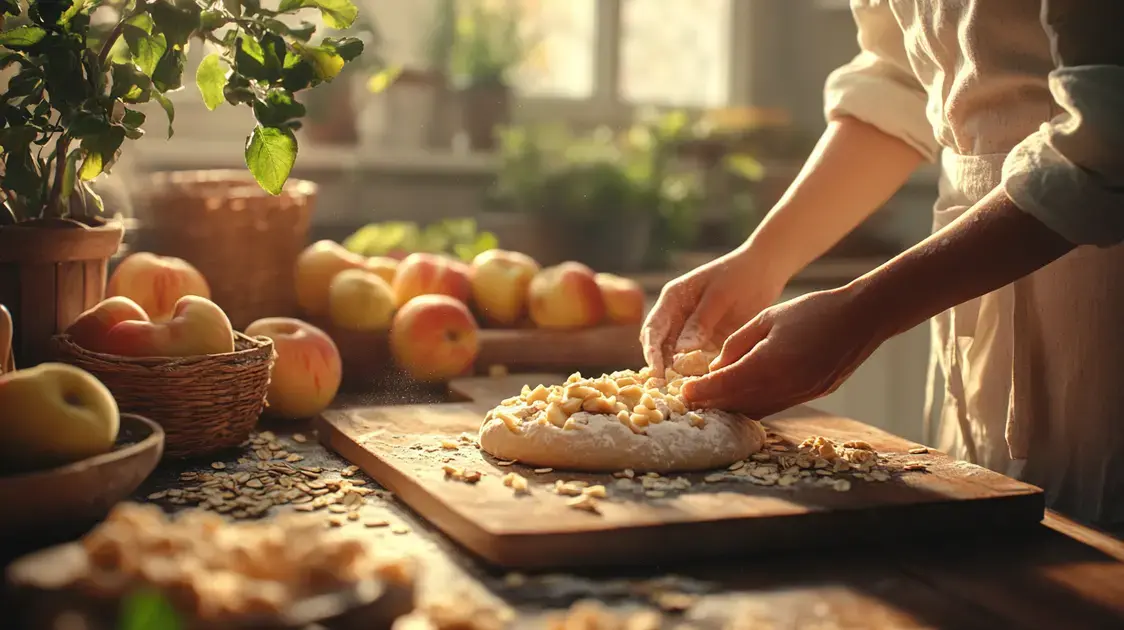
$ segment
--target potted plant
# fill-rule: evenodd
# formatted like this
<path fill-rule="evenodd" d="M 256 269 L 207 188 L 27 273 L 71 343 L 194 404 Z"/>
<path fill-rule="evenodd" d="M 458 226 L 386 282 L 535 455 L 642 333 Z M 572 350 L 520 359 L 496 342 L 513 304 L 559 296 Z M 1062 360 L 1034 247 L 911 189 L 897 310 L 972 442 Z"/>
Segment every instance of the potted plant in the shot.
<path fill-rule="evenodd" d="M 462 127 L 468 136 L 471 148 L 476 151 L 493 151 L 496 146 L 495 134 L 497 127 L 509 124 L 511 116 L 511 71 L 522 62 L 530 44 L 521 31 L 521 13 L 516 0 L 470 0 L 459 4 L 450 54 L 451 73 L 460 86 L 459 95 Z"/>
<path fill-rule="evenodd" d="M 361 54 L 364 42 L 352 37 L 327 38 L 313 45 L 314 24 L 288 25 L 282 20 L 305 10 L 318 10 L 328 28 L 348 28 L 359 13 L 350 0 L 281 0 L 276 9 L 262 7 L 256 0 L 129 0 L 117 3 L 1 0 L 0 66 L 19 68 L 0 97 L 0 154 L 2 161 L 0 224 L 0 299 L 13 312 L 16 363 L 29 367 L 51 357 L 50 337 L 103 297 L 107 261 L 121 243 L 121 227 L 102 218 L 104 210 L 92 183 L 110 171 L 126 140 L 142 137 L 146 120 L 142 104 L 155 103 L 167 114 L 167 134 L 171 136 L 174 106 L 168 95 L 184 86 L 183 69 L 189 40 L 207 42 L 218 49 L 203 60 L 194 78 L 206 106 L 213 110 L 223 102 L 250 105 L 257 121 L 245 145 L 245 162 L 258 185 L 272 195 L 280 194 L 298 154 L 296 135 L 306 108 L 294 98 L 297 92 L 336 78 L 346 63 Z M 96 28 L 90 14 L 96 11 L 104 28 Z"/>

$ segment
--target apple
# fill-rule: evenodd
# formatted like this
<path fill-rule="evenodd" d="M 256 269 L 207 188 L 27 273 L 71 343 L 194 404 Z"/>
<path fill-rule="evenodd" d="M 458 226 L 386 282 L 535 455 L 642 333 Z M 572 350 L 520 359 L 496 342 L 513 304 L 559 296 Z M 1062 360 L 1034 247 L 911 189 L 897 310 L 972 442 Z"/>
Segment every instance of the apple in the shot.
<path fill-rule="evenodd" d="M 0 467 L 23 471 L 63 465 L 108 452 L 113 448 L 119 428 L 119 412 L 116 402 L 107 387 L 90 373 L 74 366 L 58 363 L 45 363 L 37 366 L 0 375 Z"/>
<path fill-rule="evenodd" d="M 430 253 L 412 253 L 399 263 L 393 285 L 397 306 L 401 307 L 412 298 L 422 295 L 438 294 L 450 296 L 466 304 L 471 296 L 471 285 L 468 266 L 457 260 Z"/>
<path fill-rule="evenodd" d="M 382 278 L 373 272 L 359 269 L 350 269 L 341 272 L 332 280 L 329 290 L 329 315 L 333 324 L 348 330 L 366 331 L 385 330 L 389 328 L 395 311 L 394 295 L 391 286 Z"/>
<path fill-rule="evenodd" d="M 328 240 L 321 240 L 310 245 L 299 255 L 295 267 L 295 285 L 298 304 L 307 316 L 323 316 L 328 314 L 329 306 L 329 286 L 336 274 L 347 269 L 364 269 L 368 263 L 367 258 L 352 252 L 335 242 Z"/>
<path fill-rule="evenodd" d="M 463 374 L 471 368 L 479 351 L 478 327 L 465 303 L 448 296 L 432 294 L 412 298 L 395 315 L 390 335 L 390 349 L 397 365 L 415 380 L 426 382 L 439 382 Z"/>
<path fill-rule="evenodd" d="M 518 252 L 493 249 L 478 254 L 474 259 L 471 266 L 471 284 L 474 301 L 480 312 L 488 321 L 501 326 L 513 326 L 523 318 L 527 307 L 527 290 L 533 277 L 541 270 L 539 264 L 529 256 Z"/>
<path fill-rule="evenodd" d="M 600 290 L 605 304 L 607 319 L 611 322 L 619 324 L 631 324 L 643 322 L 645 311 L 645 296 L 642 288 L 636 281 L 609 273 L 598 273 L 594 278 Z"/>
<path fill-rule="evenodd" d="M 148 314 L 132 299 L 122 296 L 115 296 L 107 298 L 80 315 L 65 331 L 73 343 L 89 351 L 105 353 L 108 351 L 104 343 L 109 330 L 119 323 L 125 321 L 150 321 Z"/>
<path fill-rule="evenodd" d="M 537 327 L 553 329 L 570 329 L 595 326 L 605 317 L 605 302 L 593 271 L 587 265 L 570 261 L 542 270 L 532 280 L 528 289 L 530 317 Z"/>
<path fill-rule="evenodd" d="M 368 259 L 366 264 L 366 268 L 378 275 L 389 284 L 393 284 L 399 262 L 397 259 L 386 256 L 375 256 Z"/>
<path fill-rule="evenodd" d="M 183 259 L 167 256 L 161 256 L 146 252 L 139 252 L 128 256 L 120 262 L 109 280 L 106 293 L 108 297 L 121 296 L 132 299 L 147 313 L 150 320 L 156 322 L 166 321 L 172 317 L 173 309 L 180 298 L 191 295 L 207 298 L 211 297 L 210 287 L 203 275 L 193 266 Z"/>
<path fill-rule="evenodd" d="M 249 336 L 265 336 L 272 340 L 277 354 L 267 395 L 267 414 L 282 418 L 295 419 L 313 417 L 328 407 L 337 393 L 342 379 L 342 364 L 337 346 L 324 331 L 300 319 L 281 317 L 271 317 L 257 320 L 246 327 L 245 334 Z"/>
<path fill-rule="evenodd" d="M 123 321 L 110 328 L 101 344 L 107 353 L 123 356 L 142 357 L 183 357 L 234 352 L 233 329 L 227 316 L 222 309 L 208 299 L 196 296 L 184 296 L 176 303 L 172 318 L 166 322 L 132 321 Z"/>

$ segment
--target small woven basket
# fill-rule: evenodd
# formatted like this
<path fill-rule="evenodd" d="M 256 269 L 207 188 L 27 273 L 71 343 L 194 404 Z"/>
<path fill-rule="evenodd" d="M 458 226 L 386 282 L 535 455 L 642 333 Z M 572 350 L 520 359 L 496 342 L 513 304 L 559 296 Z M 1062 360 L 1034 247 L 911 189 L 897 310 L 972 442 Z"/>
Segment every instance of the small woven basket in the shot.
<path fill-rule="evenodd" d="M 317 185 L 310 181 L 289 179 L 280 195 L 267 194 L 245 171 L 210 170 L 161 172 L 153 174 L 142 187 L 138 215 L 142 229 L 149 235 L 151 252 L 182 258 L 198 268 L 210 285 L 212 299 L 226 312 L 236 330 L 242 330 L 256 319 L 273 316 L 297 316 L 294 274 L 296 260 L 306 245 L 317 194 Z"/>
<path fill-rule="evenodd" d="M 250 337 L 236 332 L 234 353 L 175 358 L 161 357 L 134 358 L 91 352 L 75 344 L 64 334 L 53 337 L 59 360 L 90 372 L 105 384 L 117 401 L 120 411 L 142 415 L 160 424 L 166 430 L 165 456 L 175 458 L 194 457 L 237 446 L 248 438 L 263 409 L 273 363 L 276 357 L 272 341 L 265 337 Z"/>

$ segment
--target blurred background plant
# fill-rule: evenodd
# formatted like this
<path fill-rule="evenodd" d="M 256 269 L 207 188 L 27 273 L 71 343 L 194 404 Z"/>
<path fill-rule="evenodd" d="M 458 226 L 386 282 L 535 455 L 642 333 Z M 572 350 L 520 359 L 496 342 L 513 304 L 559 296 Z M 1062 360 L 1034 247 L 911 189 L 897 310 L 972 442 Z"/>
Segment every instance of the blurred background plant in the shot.
<path fill-rule="evenodd" d="M 399 221 L 375 223 L 363 227 L 344 240 L 343 245 L 351 251 L 366 256 L 388 256 L 400 258 L 411 253 L 422 252 L 450 255 L 466 262 L 471 261 L 477 254 L 499 246 L 496 236 L 490 232 L 479 230 L 475 219 L 470 218 L 449 219 L 422 227 L 416 223 Z"/>

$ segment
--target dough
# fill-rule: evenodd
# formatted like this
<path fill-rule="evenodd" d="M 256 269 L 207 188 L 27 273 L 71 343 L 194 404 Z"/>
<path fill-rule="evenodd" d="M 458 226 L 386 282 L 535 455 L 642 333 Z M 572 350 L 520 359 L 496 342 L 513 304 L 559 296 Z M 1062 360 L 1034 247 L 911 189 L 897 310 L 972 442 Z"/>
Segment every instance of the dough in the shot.
<path fill-rule="evenodd" d="M 766 435 L 760 423 L 740 415 L 719 410 L 688 410 L 679 397 L 679 390 L 686 377 L 669 368 L 665 379 L 652 378 L 647 369 L 637 372 L 623 371 L 588 380 L 575 373 L 564 385 L 525 387 L 520 396 L 508 399 L 488 413 L 479 431 L 480 449 L 500 459 L 515 460 L 528 465 L 589 472 L 607 472 L 625 470 L 662 473 L 705 470 L 727 466 L 760 450 Z M 682 367 L 698 367 L 698 358 L 677 363 Z"/>

